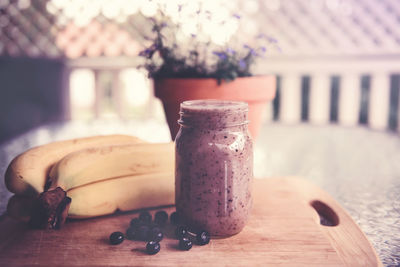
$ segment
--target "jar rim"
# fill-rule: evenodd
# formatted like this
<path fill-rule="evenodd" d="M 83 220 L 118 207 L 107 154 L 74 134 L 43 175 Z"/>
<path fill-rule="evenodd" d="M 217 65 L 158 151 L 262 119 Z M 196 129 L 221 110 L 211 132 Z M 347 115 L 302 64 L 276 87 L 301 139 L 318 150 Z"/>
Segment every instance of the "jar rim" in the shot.
<path fill-rule="evenodd" d="M 191 100 L 182 102 L 180 108 L 180 118 L 177 123 L 182 126 L 191 127 L 216 128 L 224 128 L 245 125 L 249 123 L 247 119 L 248 105 L 246 102 L 224 100 L 206 99 L 201 100 Z"/>
<path fill-rule="evenodd" d="M 198 113 L 221 112 L 223 111 L 227 113 L 236 112 L 248 112 L 248 105 L 246 102 L 226 100 L 208 99 L 203 99 L 201 100 L 191 100 L 182 102 L 180 106 L 181 110 L 180 113 L 184 112 L 191 113 L 191 112 Z"/>
<path fill-rule="evenodd" d="M 237 123 L 230 123 L 222 125 L 218 127 L 215 126 L 211 127 L 206 127 L 204 128 L 219 129 L 234 127 L 246 125 L 248 125 L 250 121 L 248 120 L 244 120 L 244 121 Z M 186 123 L 181 119 L 180 118 L 177 122 L 180 126 L 184 127 L 193 128 L 197 128 L 200 126 Z"/>

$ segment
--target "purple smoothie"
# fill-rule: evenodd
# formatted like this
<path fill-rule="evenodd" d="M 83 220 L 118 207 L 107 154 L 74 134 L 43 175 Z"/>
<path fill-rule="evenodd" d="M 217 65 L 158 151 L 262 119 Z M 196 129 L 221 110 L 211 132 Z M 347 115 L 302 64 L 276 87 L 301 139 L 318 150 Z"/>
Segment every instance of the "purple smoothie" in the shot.
<path fill-rule="evenodd" d="M 236 234 L 242 230 L 246 223 L 251 207 L 251 188 L 253 176 L 253 159 L 252 142 L 249 136 L 247 126 L 247 117 L 248 107 L 246 103 L 240 102 L 209 100 L 199 100 L 195 101 L 186 101 L 181 104 L 181 117 L 179 121 L 181 127 L 175 140 L 176 146 L 176 205 L 177 211 L 189 227 L 196 229 L 204 229 L 214 236 L 224 237 Z"/>

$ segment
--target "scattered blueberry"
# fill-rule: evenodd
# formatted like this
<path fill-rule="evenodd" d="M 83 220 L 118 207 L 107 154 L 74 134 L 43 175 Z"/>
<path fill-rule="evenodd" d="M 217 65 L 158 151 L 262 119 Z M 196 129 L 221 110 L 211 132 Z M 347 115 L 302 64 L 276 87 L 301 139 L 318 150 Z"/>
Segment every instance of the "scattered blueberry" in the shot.
<path fill-rule="evenodd" d="M 159 211 L 155 213 L 155 217 L 154 219 L 155 223 L 159 224 L 160 225 L 165 225 L 168 220 L 168 214 L 164 211 Z"/>
<path fill-rule="evenodd" d="M 180 239 L 186 237 L 187 237 L 188 231 L 187 227 L 183 226 L 178 226 L 176 229 L 175 234 L 178 239 Z"/>
<path fill-rule="evenodd" d="M 132 240 L 136 239 L 137 235 L 136 234 L 136 228 L 130 227 L 129 227 L 126 232 L 126 238 L 130 240 Z"/>
<path fill-rule="evenodd" d="M 181 250 L 185 250 L 187 251 L 191 249 L 192 247 L 192 242 L 187 238 L 183 238 L 179 240 L 179 247 Z"/>
<path fill-rule="evenodd" d="M 178 225 L 180 222 L 180 220 L 179 216 L 177 212 L 173 212 L 170 216 L 170 220 L 172 224 Z"/>
<path fill-rule="evenodd" d="M 133 218 L 130 222 L 130 227 L 134 228 L 138 228 L 141 224 L 141 220 L 140 222 L 139 218 Z"/>
<path fill-rule="evenodd" d="M 152 218 L 151 214 L 147 211 L 144 211 L 140 212 L 139 216 L 139 220 L 144 223 L 151 223 L 152 219 Z"/>
<path fill-rule="evenodd" d="M 162 240 L 163 238 L 163 234 L 161 230 L 157 227 L 155 227 L 151 229 L 150 234 L 150 240 L 158 242 Z"/>
<path fill-rule="evenodd" d="M 162 240 L 164 236 L 162 232 L 158 232 L 154 237 L 153 235 L 153 240 L 158 241 L 158 242 Z"/>
<path fill-rule="evenodd" d="M 201 245 L 205 245 L 209 243 L 210 239 L 210 236 L 208 232 L 204 231 L 200 231 L 197 235 L 196 237 L 197 243 L 197 244 Z"/>
<path fill-rule="evenodd" d="M 122 232 L 114 232 L 110 235 L 109 240 L 112 245 L 116 245 L 122 243 L 124 240 L 124 236 Z"/>
<path fill-rule="evenodd" d="M 146 251 L 149 255 L 153 255 L 158 253 L 160 250 L 160 246 L 159 242 L 153 241 L 151 241 L 147 243 L 146 247 Z"/>
<path fill-rule="evenodd" d="M 157 254 L 160 250 L 160 246 L 159 242 L 164 238 L 163 233 L 159 226 L 162 226 L 166 224 L 168 220 L 168 213 L 164 211 L 157 211 L 154 217 L 154 224 L 152 221 L 152 215 L 147 211 L 142 211 L 137 218 L 133 218 L 130 222 L 130 227 L 127 229 L 125 237 L 122 232 L 113 232 L 109 238 L 110 244 L 116 245 L 122 243 L 125 238 L 131 240 L 136 240 L 149 241 L 146 246 L 146 252 L 150 255 Z M 194 234 L 189 232 L 188 227 L 181 225 L 177 227 L 175 232 L 176 236 L 179 240 L 179 249 L 187 251 L 191 249 L 193 245 L 192 241 L 189 238 L 190 234 L 192 237 Z M 207 245 L 210 241 L 210 236 L 208 232 L 203 230 L 197 233 L 196 238 L 196 243 L 199 245 Z M 170 217 L 171 224 L 180 225 L 182 222 L 177 212 L 173 212 Z"/>
<path fill-rule="evenodd" d="M 136 237 L 138 240 L 142 240 L 145 241 L 149 239 L 150 230 L 149 226 L 145 225 L 140 225 L 142 226 L 139 226 L 136 232 Z"/>

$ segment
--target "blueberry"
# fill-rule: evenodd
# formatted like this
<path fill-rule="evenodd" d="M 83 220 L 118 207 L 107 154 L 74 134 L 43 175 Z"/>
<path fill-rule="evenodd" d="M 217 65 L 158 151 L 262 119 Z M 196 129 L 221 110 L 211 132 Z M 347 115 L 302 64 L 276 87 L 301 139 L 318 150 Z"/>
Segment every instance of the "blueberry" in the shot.
<path fill-rule="evenodd" d="M 196 238 L 197 244 L 201 245 L 205 245 L 209 243 L 210 239 L 210 236 L 208 232 L 204 231 L 200 231 L 196 236 Z"/>
<path fill-rule="evenodd" d="M 140 212 L 139 216 L 139 220 L 144 223 L 151 223 L 152 219 L 152 218 L 151 214 L 147 211 L 144 211 Z"/>
<path fill-rule="evenodd" d="M 162 240 L 163 238 L 163 234 L 161 230 L 157 227 L 155 227 L 151 229 L 150 234 L 150 240 L 158 242 Z"/>
<path fill-rule="evenodd" d="M 182 250 L 186 250 L 186 251 L 191 249 L 192 247 L 192 242 L 187 238 L 183 238 L 179 240 L 179 248 Z"/>
<path fill-rule="evenodd" d="M 138 240 L 142 240 L 145 241 L 149 239 L 150 234 L 150 230 L 149 226 L 145 225 L 142 225 L 138 227 L 136 231 L 136 237 Z"/>
<path fill-rule="evenodd" d="M 126 238 L 130 240 L 132 240 L 136 239 L 137 236 L 136 231 L 138 229 L 131 227 L 129 227 L 126 232 Z"/>
<path fill-rule="evenodd" d="M 178 239 L 180 239 L 186 237 L 187 237 L 188 233 L 188 231 L 187 227 L 183 226 L 178 226 L 175 231 L 175 234 Z"/>
<path fill-rule="evenodd" d="M 112 245 L 116 245 L 122 243 L 124 239 L 124 236 L 122 232 L 114 232 L 110 235 L 109 240 Z"/>
<path fill-rule="evenodd" d="M 170 216 L 170 220 L 172 224 L 177 225 L 181 222 L 179 221 L 181 221 L 177 212 L 173 212 Z"/>
<path fill-rule="evenodd" d="M 150 238 L 151 240 L 159 242 L 160 241 L 163 239 L 163 233 L 161 232 L 154 232 L 151 234 L 151 238 Z"/>
<path fill-rule="evenodd" d="M 133 218 L 130 222 L 130 227 L 135 228 L 135 229 L 139 227 L 141 224 L 141 220 L 140 222 L 139 218 Z"/>
<path fill-rule="evenodd" d="M 151 241 L 147 243 L 146 247 L 146 251 L 149 255 L 153 255 L 158 253 L 160 250 L 160 246 L 159 242 L 153 241 Z"/>
<path fill-rule="evenodd" d="M 168 214 L 164 211 L 160 211 L 156 212 L 154 220 L 156 224 L 162 225 L 166 224 L 166 223 L 168 220 Z"/>

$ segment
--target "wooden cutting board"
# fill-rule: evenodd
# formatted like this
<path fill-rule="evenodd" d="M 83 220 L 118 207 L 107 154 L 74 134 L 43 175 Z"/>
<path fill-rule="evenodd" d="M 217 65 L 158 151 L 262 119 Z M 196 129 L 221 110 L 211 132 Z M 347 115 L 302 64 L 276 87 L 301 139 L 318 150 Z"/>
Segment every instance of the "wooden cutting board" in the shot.
<path fill-rule="evenodd" d="M 135 212 L 84 220 L 70 221 L 60 230 L 31 230 L 23 223 L 4 216 L 0 222 L 0 266 L 148 266 L 308 266 L 382 266 L 373 248 L 356 224 L 334 199 L 317 187 L 302 179 L 290 178 L 269 178 L 267 179 L 256 179 L 254 185 L 254 203 L 250 220 L 244 230 L 237 235 L 224 239 L 212 239 L 209 245 L 203 246 L 194 245 L 190 251 L 181 251 L 177 249 L 177 240 L 173 239 L 173 227 L 169 226 L 165 231 L 166 238 L 161 241 L 161 250 L 158 254 L 151 256 L 144 253 L 145 242 L 125 240 L 121 245 L 109 245 L 108 238 L 113 231 L 125 231 L 132 217 L 138 216 Z M 163 208 L 171 213 L 174 207 Z M 325 224 L 337 226 L 320 225 L 321 221 Z"/>

